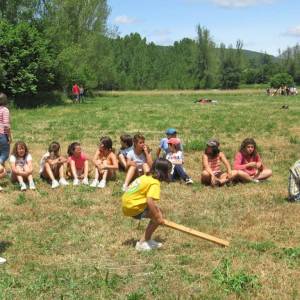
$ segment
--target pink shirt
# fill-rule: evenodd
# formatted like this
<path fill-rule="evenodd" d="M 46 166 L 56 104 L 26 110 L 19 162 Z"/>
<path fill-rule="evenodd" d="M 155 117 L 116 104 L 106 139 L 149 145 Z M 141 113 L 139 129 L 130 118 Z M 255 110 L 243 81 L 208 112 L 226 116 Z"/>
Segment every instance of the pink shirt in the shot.
<path fill-rule="evenodd" d="M 252 167 L 246 167 L 246 163 L 247 164 L 251 162 L 261 162 L 261 159 L 258 153 L 257 152 L 256 156 L 249 157 L 245 157 L 241 152 L 238 152 L 235 157 L 234 164 L 234 169 L 237 170 L 241 170 L 245 172 L 251 176 L 253 176 L 257 173 L 257 169 Z"/>
<path fill-rule="evenodd" d="M 0 134 L 8 134 L 8 130 L 10 127 L 10 116 L 8 108 L 4 106 L 0 106 Z"/>
<path fill-rule="evenodd" d="M 80 153 L 82 154 L 78 157 L 76 157 L 73 155 L 69 157 L 68 158 L 68 162 L 74 161 L 75 162 L 75 166 L 77 170 L 83 170 L 84 168 L 84 163 L 87 159 L 87 157 L 84 153 Z"/>
<path fill-rule="evenodd" d="M 221 172 L 221 167 L 220 154 L 218 154 L 215 158 L 211 158 L 208 156 L 207 155 L 208 159 L 208 162 L 209 166 L 211 169 L 214 175 L 215 175 Z"/>

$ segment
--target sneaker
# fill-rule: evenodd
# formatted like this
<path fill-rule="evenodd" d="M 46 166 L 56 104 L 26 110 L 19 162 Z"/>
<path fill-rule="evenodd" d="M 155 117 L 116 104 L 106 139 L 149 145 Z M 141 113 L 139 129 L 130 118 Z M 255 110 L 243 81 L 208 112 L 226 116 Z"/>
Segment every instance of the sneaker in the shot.
<path fill-rule="evenodd" d="M 97 187 L 99 183 L 100 182 L 96 179 L 94 179 L 90 185 L 90 187 Z"/>
<path fill-rule="evenodd" d="M 6 259 L 1 257 L 0 258 L 0 264 L 4 264 L 6 261 Z"/>
<path fill-rule="evenodd" d="M 138 251 L 148 251 L 153 249 L 149 242 L 150 241 L 146 241 L 140 242 L 139 240 L 136 244 L 135 249 Z"/>
<path fill-rule="evenodd" d="M 0 192 L 4 191 L 3 190 L 3 189 L 0 185 Z"/>
<path fill-rule="evenodd" d="M 193 184 L 193 180 L 191 178 L 187 178 L 185 181 L 185 182 L 188 186 L 188 184 Z"/>
<path fill-rule="evenodd" d="M 126 192 L 128 189 L 128 185 L 127 187 L 124 183 L 122 187 L 123 188 L 121 188 L 123 192 Z"/>
<path fill-rule="evenodd" d="M 76 186 L 80 184 L 80 181 L 78 179 L 74 179 L 73 182 L 73 186 Z"/>
<path fill-rule="evenodd" d="M 88 178 L 84 178 L 82 181 L 83 184 L 85 185 L 89 185 Z"/>
<path fill-rule="evenodd" d="M 31 190 L 35 190 L 36 189 L 35 185 L 33 181 L 29 182 L 29 189 Z"/>
<path fill-rule="evenodd" d="M 53 180 L 52 183 L 51 188 L 54 189 L 58 187 L 59 187 L 59 182 L 57 180 Z"/>
<path fill-rule="evenodd" d="M 27 188 L 25 183 L 24 182 L 20 184 L 20 190 L 22 191 L 26 191 Z"/>
<path fill-rule="evenodd" d="M 99 188 L 105 188 L 106 184 L 106 181 L 102 179 L 97 186 Z"/>
<path fill-rule="evenodd" d="M 69 185 L 68 181 L 64 178 L 62 178 L 59 180 L 59 184 L 63 186 L 65 186 Z"/>
<path fill-rule="evenodd" d="M 162 247 L 162 243 L 158 242 L 154 240 L 149 240 L 148 243 L 151 247 L 152 249 L 161 248 Z"/>
<path fill-rule="evenodd" d="M 253 179 L 252 182 L 255 183 L 259 183 L 261 182 L 257 179 Z"/>

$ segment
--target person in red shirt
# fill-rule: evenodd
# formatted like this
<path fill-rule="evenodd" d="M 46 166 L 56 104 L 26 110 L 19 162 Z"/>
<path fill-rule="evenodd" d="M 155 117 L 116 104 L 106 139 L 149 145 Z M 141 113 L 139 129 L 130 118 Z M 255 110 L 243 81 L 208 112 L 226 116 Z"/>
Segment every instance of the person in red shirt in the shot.
<path fill-rule="evenodd" d="M 75 83 L 72 88 L 73 98 L 74 96 L 74 102 L 78 102 L 77 103 L 79 102 L 80 92 L 79 86 Z"/>

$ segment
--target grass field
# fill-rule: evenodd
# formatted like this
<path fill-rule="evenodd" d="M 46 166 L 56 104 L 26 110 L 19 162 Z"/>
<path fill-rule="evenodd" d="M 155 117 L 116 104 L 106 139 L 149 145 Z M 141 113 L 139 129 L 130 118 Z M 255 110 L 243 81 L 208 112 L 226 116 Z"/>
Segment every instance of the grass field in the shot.
<path fill-rule="evenodd" d="M 37 186 L 37 191 L 19 192 L 19 188 L 6 180 L 0 182 L 5 190 L 0 196 L 0 253 L 9 261 L 0 267 L 0 299 L 227 299 L 300 299 L 300 232 L 299 227 L 300 205 L 286 202 L 288 169 L 295 160 L 300 158 L 300 97 L 266 97 L 263 92 L 252 90 L 240 90 L 235 92 L 173 92 L 105 93 L 78 105 L 67 103 L 61 106 L 43 107 L 35 109 L 11 110 L 14 141 L 21 139 L 28 144 L 33 155 Z M 80 141 L 85 152 L 92 156 L 97 148 L 98 138 L 103 135 L 111 136 L 118 150 L 120 134 L 142 132 L 154 153 L 167 127 L 175 127 L 184 143 L 186 169 L 195 181 L 193 187 L 178 183 L 163 184 L 160 205 L 168 219 L 230 241 L 230 247 L 225 249 L 209 242 L 191 237 L 167 228 L 159 228 L 154 237 L 164 243 L 163 249 L 149 253 L 137 253 L 133 247 L 145 228 L 146 221 L 139 222 L 122 216 L 120 197 L 124 174 L 119 173 L 117 181 L 111 182 L 104 191 L 83 186 L 54 189 L 38 179 L 38 162 L 52 140 L 60 141 L 64 154 L 69 143 L 73 141 Z M 273 177 L 267 182 L 259 184 L 248 184 L 214 189 L 200 185 L 201 153 L 209 137 L 217 137 L 221 142 L 221 147 L 231 162 L 242 140 L 247 137 L 254 137 L 259 145 L 259 151 L 265 164 L 273 170 Z M 192 102 L 202 96 L 218 100 L 218 105 L 200 105 Z M 283 104 L 289 104 L 289 110 L 280 109 Z"/>

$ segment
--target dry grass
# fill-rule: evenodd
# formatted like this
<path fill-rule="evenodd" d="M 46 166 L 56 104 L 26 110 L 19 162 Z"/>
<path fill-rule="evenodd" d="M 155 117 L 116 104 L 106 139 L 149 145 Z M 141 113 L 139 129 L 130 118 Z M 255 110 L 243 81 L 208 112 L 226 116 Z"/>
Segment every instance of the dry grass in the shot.
<path fill-rule="evenodd" d="M 196 182 L 191 188 L 182 184 L 163 184 L 160 205 L 168 219 L 231 241 L 230 247 L 225 249 L 167 228 L 160 228 L 154 236 L 165 244 L 162 250 L 139 254 L 134 249 L 134 244 L 143 232 L 146 222 L 139 222 L 122 216 L 120 204 L 120 188 L 125 174 L 120 174 L 117 181 L 111 182 L 103 192 L 87 187 L 70 187 L 54 190 L 37 178 L 38 191 L 22 193 L 7 180 L 2 183 L 6 190 L 0 196 L 1 255 L 8 259 L 8 263 L 0 268 L 0 298 L 7 299 L 181 299 L 193 298 L 198 299 L 295 299 L 299 298 L 300 233 L 299 228 L 300 205 L 286 202 L 288 168 L 299 156 L 300 133 L 297 126 L 300 108 L 299 97 L 271 98 L 247 91 L 240 91 L 229 93 L 209 93 L 207 97 L 218 96 L 219 103 L 215 106 L 193 104 L 197 94 L 170 91 L 170 93 L 109 93 L 80 105 L 12 111 L 14 134 L 15 139 L 24 139 L 30 146 L 36 172 L 38 172 L 38 162 L 51 140 L 59 140 L 65 153 L 68 143 L 78 139 L 91 157 L 96 149 L 99 135 L 109 134 L 119 148 L 118 137 L 123 132 L 143 131 L 154 153 L 166 127 L 176 127 L 185 145 L 186 169 Z M 212 189 L 199 184 L 201 151 L 207 138 L 213 136 L 218 137 L 227 156 L 232 159 L 242 139 L 253 135 L 257 141 L 265 164 L 273 169 L 274 175 L 269 182 Z M 282 103 L 289 103 L 290 110 L 280 110 Z"/>

